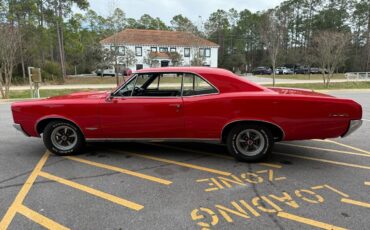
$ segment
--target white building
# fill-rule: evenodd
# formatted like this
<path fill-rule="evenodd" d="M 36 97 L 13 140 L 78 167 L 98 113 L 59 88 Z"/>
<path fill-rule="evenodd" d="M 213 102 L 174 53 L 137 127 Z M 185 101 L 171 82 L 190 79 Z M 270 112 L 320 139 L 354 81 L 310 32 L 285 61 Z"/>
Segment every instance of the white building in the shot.
<path fill-rule="evenodd" d="M 119 52 L 118 63 L 121 67 L 126 67 L 126 65 L 122 59 L 128 53 L 128 49 L 132 51 L 131 53 L 135 55 L 136 63 L 128 67 L 132 70 L 137 70 L 152 67 L 164 67 L 176 65 L 176 63 L 172 63 L 171 54 L 176 52 L 182 56 L 182 62 L 177 65 L 186 66 L 191 66 L 192 60 L 197 59 L 200 65 L 214 67 L 218 67 L 218 53 L 219 45 L 188 32 L 171 31 L 151 30 L 126 29 L 101 41 L 104 49 L 113 49 L 118 48 Z"/>

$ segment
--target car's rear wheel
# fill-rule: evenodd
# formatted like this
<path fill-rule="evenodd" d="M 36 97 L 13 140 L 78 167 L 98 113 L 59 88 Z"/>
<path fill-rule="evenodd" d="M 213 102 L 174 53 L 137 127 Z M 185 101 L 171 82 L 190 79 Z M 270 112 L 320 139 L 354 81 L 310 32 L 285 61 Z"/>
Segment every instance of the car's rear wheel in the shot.
<path fill-rule="evenodd" d="M 79 129 L 74 125 L 68 122 L 60 121 L 56 121 L 48 124 L 45 128 L 43 134 L 43 139 L 44 143 L 48 150 L 57 155 L 65 156 L 80 153 L 83 151 L 85 144 L 85 140 L 83 135 Z"/>
<path fill-rule="evenodd" d="M 227 142 L 227 146 L 229 151 L 237 160 L 249 162 L 253 162 L 261 160 L 266 157 L 271 153 L 274 142 L 273 136 L 271 132 L 267 127 L 260 125 L 241 125 L 233 128 L 228 135 Z"/>

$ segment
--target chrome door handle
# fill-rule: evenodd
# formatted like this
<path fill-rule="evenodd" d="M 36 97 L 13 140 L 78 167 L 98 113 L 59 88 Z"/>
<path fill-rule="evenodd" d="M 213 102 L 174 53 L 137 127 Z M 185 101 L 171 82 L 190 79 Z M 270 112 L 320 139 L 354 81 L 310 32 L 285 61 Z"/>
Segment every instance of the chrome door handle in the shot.
<path fill-rule="evenodd" d="M 171 104 L 168 106 L 174 107 L 178 109 L 182 108 L 181 107 L 181 104 Z"/>

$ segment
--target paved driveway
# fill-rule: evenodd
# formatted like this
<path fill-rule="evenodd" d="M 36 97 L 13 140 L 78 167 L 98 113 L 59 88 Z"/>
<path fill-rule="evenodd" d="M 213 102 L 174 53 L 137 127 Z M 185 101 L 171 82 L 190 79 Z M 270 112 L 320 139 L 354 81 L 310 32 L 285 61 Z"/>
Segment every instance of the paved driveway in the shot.
<path fill-rule="evenodd" d="M 0 105 L 0 229 L 100 229 L 316 229 L 369 229 L 370 203 L 370 100 L 370 93 L 339 93 L 335 95 L 353 98 L 364 106 L 365 125 L 350 138 L 326 141 L 305 141 L 280 143 L 275 146 L 273 156 L 264 162 L 256 164 L 236 163 L 226 152 L 226 148 L 220 145 L 192 143 L 112 143 L 90 145 L 86 154 L 73 157 L 57 157 L 47 153 L 40 139 L 25 138 L 11 127 L 12 122 L 8 104 Z"/>

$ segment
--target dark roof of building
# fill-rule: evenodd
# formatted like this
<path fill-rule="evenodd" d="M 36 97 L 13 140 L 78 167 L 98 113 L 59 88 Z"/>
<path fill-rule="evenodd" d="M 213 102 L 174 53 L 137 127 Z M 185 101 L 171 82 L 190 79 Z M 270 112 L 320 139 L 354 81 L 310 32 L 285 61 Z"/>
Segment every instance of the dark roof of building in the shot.
<path fill-rule="evenodd" d="M 126 29 L 118 33 L 102 40 L 100 44 L 113 44 L 136 45 L 147 45 L 170 46 L 187 46 L 191 47 L 195 46 L 216 47 L 220 47 L 215 43 L 210 41 L 203 38 L 197 36 L 190 32 L 174 31 L 153 30 L 131 29 Z"/>

